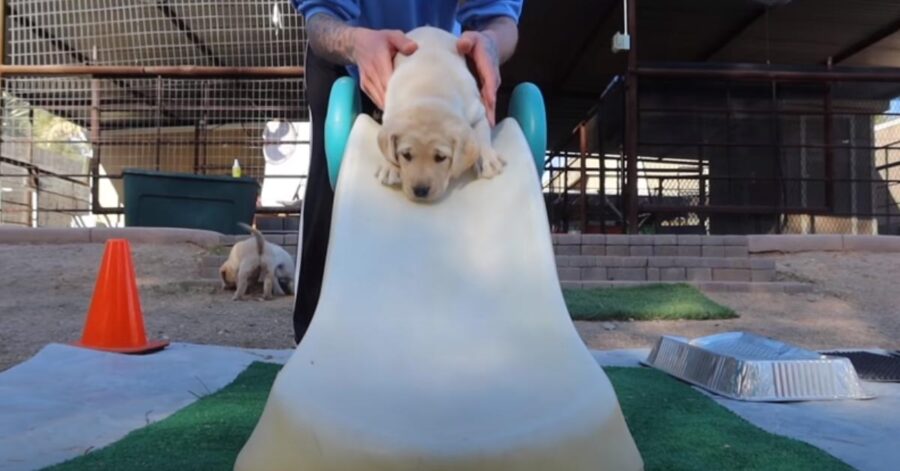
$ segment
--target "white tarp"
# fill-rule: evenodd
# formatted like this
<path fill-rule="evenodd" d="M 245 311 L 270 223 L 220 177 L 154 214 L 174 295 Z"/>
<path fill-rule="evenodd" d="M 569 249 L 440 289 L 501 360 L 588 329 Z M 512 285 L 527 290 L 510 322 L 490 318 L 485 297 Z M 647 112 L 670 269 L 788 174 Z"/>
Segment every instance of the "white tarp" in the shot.
<path fill-rule="evenodd" d="M 39 469 L 100 448 L 153 421 L 158 421 L 196 400 L 195 394 L 201 396 L 225 386 L 253 361 L 285 362 L 294 350 L 252 350 L 227 347 L 175 343 L 164 351 L 148 356 L 131 356 L 87 350 L 65 345 L 50 344 L 29 360 L 0 374 L 0 471 L 21 471 Z M 900 460 L 896 437 L 900 436 L 900 384 L 865 382 L 866 390 L 878 396 L 875 400 L 784 404 L 748 403 L 712 396 L 720 404 L 767 431 L 805 441 L 828 452 L 862 471 L 886 471 L 895 469 Z M 647 356 L 649 349 L 592 351 L 595 360 L 602 366 L 637 367 Z"/>
<path fill-rule="evenodd" d="M 29 360 L 0 374 L 0 471 L 23 471 L 37 469 L 72 458 L 120 439 L 130 431 L 162 419 L 196 400 L 227 385 L 253 361 L 284 361 L 291 351 L 268 351 L 174 343 L 161 352 L 142 356 L 102 352 L 58 344 L 50 344 Z"/>

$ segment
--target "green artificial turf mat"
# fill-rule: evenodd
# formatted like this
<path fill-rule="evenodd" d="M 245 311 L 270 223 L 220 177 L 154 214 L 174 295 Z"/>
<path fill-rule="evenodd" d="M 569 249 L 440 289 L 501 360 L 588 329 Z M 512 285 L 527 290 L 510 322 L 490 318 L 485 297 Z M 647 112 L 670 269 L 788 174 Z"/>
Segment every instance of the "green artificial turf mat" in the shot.
<path fill-rule="evenodd" d="M 767 433 L 744 420 L 688 386 L 654 370 L 638 368 L 605 368 L 616 390 L 628 424 L 643 457 L 646 471 L 708 470 L 823 471 L 852 469 L 837 459 L 808 444 Z M 280 366 L 255 362 L 225 389 L 204 398 L 161 421 L 135 431 L 112 445 L 48 469 L 55 471 L 105 471 L 230 470 L 238 453 L 252 431 L 266 401 L 269 390 Z"/>
<path fill-rule="evenodd" d="M 573 320 L 605 321 L 610 320 L 665 320 L 688 319 L 697 320 L 735 318 L 736 314 L 733 310 L 712 301 L 695 288 L 686 284 L 654 284 L 634 287 L 583 289 L 564 289 L 564 295 L 568 309 Z"/>
<path fill-rule="evenodd" d="M 238 453 L 247 439 L 261 414 L 270 389 L 280 365 L 256 362 L 252 364 L 229 385 L 221 390 L 205 397 L 165 419 L 129 433 L 126 437 L 102 449 L 94 451 L 86 455 L 46 469 L 56 471 L 69 470 L 100 471 L 150 471 L 177 470 L 182 471 L 231 470 Z"/>
<path fill-rule="evenodd" d="M 686 384 L 660 372 L 649 368 L 604 368 L 614 386 L 629 427 L 643 457 L 646 470 L 723 470 L 808 471 L 853 470 L 848 465 L 819 449 L 803 442 L 769 433 L 748 422 Z"/>

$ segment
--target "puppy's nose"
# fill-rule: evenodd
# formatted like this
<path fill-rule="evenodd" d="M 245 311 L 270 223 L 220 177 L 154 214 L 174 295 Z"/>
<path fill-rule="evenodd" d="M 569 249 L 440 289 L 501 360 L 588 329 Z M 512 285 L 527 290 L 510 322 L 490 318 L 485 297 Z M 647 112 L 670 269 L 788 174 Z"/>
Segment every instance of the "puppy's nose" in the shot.
<path fill-rule="evenodd" d="M 427 197 L 430 190 L 430 187 L 426 186 L 417 186 L 413 188 L 413 192 L 415 196 L 419 198 L 423 198 Z"/>

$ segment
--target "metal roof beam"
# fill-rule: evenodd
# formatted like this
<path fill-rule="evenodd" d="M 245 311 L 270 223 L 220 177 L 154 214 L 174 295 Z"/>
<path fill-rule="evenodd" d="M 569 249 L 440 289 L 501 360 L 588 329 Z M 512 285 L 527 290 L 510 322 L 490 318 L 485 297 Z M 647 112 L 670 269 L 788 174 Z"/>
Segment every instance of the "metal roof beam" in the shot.
<path fill-rule="evenodd" d="M 756 9 L 748 15 L 734 28 L 730 30 L 716 41 L 713 46 L 698 56 L 698 60 L 702 62 L 707 62 L 713 58 L 758 21 L 763 18 L 767 13 L 769 7 L 762 7 Z"/>
<path fill-rule="evenodd" d="M 616 10 L 620 2 L 616 0 L 611 0 L 597 17 L 597 20 L 589 31 L 591 31 L 578 47 L 572 49 L 573 53 L 568 58 L 562 70 L 564 71 L 554 85 L 554 91 L 558 92 L 569 80 L 575 72 L 584 55 L 590 47 L 597 39 L 602 30 L 603 25 Z"/>
<path fill-rule="evenodd" d="M 839 64 L 864 51 L 882 40 L 900 31 L 900 17 L 887 24 L 866 37 L 833 55 L 830 58 L 833 64 Z M 829 58 L 827 58 L 821 62 L 827 65 Z"/>
<path fill-rule="evenodd" d="M 50 42 L 56 48 L 67 53 L 75 59 L 83 64 L 91 64 L 93 61 L 67 42 L 57 37 L 50 31 L 39 25 L 28 16 L 16 14 L 15 8 L 10 5 L 8 7 L 8 17 L 13 17 L 40 38 Z M 120 88 L 146 103 L 153 103 L 152 99 L 142 92 L 133 89 L 123 82 L 119 80 L 113 80 Z M 44 103 L 37 103 L 38 106 L 47 108 L 49 111 L 54 112 L 52 105 L 48 105 Z M 168 114 L 164 110 L 163 113 Z M 36 104 L 31 103 L 32 106 Z"/>
<path fill-rule="evenodd" d="M 77 61 L 83 64 L 87 64 L 91 63 L 90 58 L 84 54 L 80 52 L 69 43 L 57 37 L 50 31 L 38 25 L 28 16 L 18 14 L 12 5 L 7 5 L 7 12 L 3 13 L 9 18 L 13 18 L 32 31 L 35 35 L 51 44 L 57 49 L 70 55 Z"/>
<path fill-rule="evenodd" d="M 184 33 L 187 38 L 205 55 L 210 59 L 215 66 L 221 66 L 220 61 L 212 50 L 199 35 L 196 34 L 192 29 L 173 9 L 168 6 L 168 0 L 158 0 L 156 5 L 158 10 L 169 19 L 174 26 Z"/>

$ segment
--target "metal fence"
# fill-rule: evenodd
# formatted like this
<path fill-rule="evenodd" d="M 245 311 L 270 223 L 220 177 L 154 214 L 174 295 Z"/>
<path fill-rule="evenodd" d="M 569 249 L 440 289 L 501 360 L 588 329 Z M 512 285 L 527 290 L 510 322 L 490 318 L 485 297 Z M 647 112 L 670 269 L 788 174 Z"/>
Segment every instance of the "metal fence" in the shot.
<path fill-rule="evenodd" d="M 640 77 L 636 135 L 636 180 L 630 183 L 627 177 L 625 102 L 619 93 L 607 93 L 566 142 L 550 152 L 546 189 L 551 220 L 556 231 L 621 232 L 627 225 L 627 188 L 633 184 L 636 188 L 640 232 L 736 234 L 749 233 L 809 233 L 898 234 L 900 227 L 900 114 L 889 111 L 891 100 L 900 95 L 900 77 L 890 71 L 880 75 L 813 74 L 807 77 L 789 72 L 745 77 L 694 70 L 688 75 L 661 70 Z"/>
<path fill-rule="evenodd" d="M 295 13 L 289 0 L 7 0 L 7 65 L 53 65 L 70 64 L 164 66 L 220 66 L 245 67 L 302 66 L 305 39 L 302 17 Z"/>
<path fill-rule="evenodd" d="M 306 38 L 301 18 L 287 0 L 193 0 L 189 1 L 85 0 L 66 2 L 42 0 L 6 0 L 7 40 L 2 75 L 3 127 L 0 144 L 0 223 L 38 226 L 79 224 L 85 214 L 99 215 L 108 224 L 116 224 L 122 210 L 122 170 L 139 169 L 206 175 L 228 175 L 236 158 L 245 174 L 262 184 L 277 179 L 298 182 L 297 191 L 285 198 L 287 206 L 259 207 L 259 211 L 296 213 L 307 168 L 267 172 L 273 162 L 263 156 L 308 145 L 308 137 L 296 129 L 296 124 L 308 120 L 301 67 Z"/>

